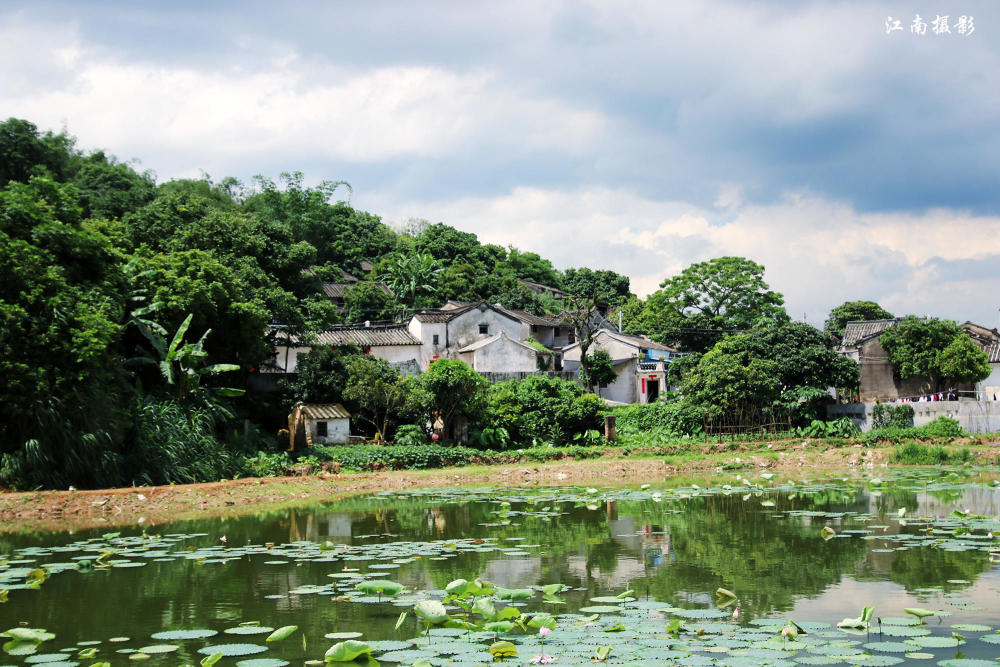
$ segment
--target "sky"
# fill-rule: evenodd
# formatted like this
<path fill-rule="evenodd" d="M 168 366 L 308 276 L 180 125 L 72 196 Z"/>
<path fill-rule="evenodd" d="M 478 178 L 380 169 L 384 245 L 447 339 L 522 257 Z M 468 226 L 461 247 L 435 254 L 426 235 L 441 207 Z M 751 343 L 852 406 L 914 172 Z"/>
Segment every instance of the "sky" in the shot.
<path fill-rule="evenodd" d="M 821 326 L 831 308 L 850 300 L 873 299 L 895 314 L 929 315 L 997 327 L 1000 321 L 1000 4 L 994 0 L 654 1 L 258 2 L 0 1 L 0 116 L 26 118 L 45 130 L 67 130 L 84 150 L 102 149 L 164 180 L 187 177 L 277 178 L 281 172 L 302 171 L 307 183 L 342 180 L 352 184 L 351 203 L 396 226 L 420 218 L 476 233 L 480 240 L 537 252 L 558 267 L 585 266 L 624 273 L 641 297 L 692 263 L 726 255 L 746 256 L 765 266 L 767 283 L 784 295 L 790 316 Z"/>

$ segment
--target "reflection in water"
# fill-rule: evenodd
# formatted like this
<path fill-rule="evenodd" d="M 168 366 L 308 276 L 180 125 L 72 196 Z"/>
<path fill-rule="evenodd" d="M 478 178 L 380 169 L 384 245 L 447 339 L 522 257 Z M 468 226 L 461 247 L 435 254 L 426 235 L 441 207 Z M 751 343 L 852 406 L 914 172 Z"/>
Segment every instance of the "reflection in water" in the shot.
<path fill-rule="evenodd" d="M 905 545 L 905 536 L 926 533 L 926 525 L 905 525 L 896 519 L 901 508 L 906 516 L 945 515 L 956 509 L 994 516 L 1000 513 L 1000 492 L 981 484 L 947 489 L 917 484 L 874 487 L 861 483 L 795 489 L 766 495 L 773 508 L 752 494 L 697 494 L 668 501 L 616 499 L 599 502 L 565 501 L 558 490 L 480 492 L 465 498 L 452 491 L 396 497 L 355 498 L 319 508 L 290 510 L 265 516 L 184 523 L 162 529 L 162 533 L 206 533 L 177 547 L 215 545 L 223 534 L 231 545 L 300 542 L 354 546 L 476 538 L 483 541 L 481 550 L 456 550 L 441 557 L 402 558 L 376 564 L 357 548 L 354 559 L 302 560 L 258 554 L 212 563 L 185 560 L 149 561 L 141 568 L 54 575 L 40 591 L 11 591 L 11 603 L 0 606 L 0 629 L 22 622 L 56 631 L 67 642 L 100 639 L 117 634 L 146 637 L 165 628 L 224 627 L 248 620 L 275 626 L 295 624 L 314 642 L 329 632 L 360 630 L 369 638 L 406 638 L 407 630 L 393 630 L 399 610 L 387 605 L 350 603 L 302 591 L 304 586 L 329 584 L 328 576 L 349 568 L 376 571 L 415 590 L 440 590 L 452 579 L 479 576 L 510 589 L 560 582 L 577 589 L 566 593 L 565 611 L 574 611 L 592 597 L 633 589 L 639 595 L 680 606 L 712 606 L 716 588 L 724 587 L 738 594 L 741 622 L 772 614 L 834 622 L 870 603 L 880 604 L 879 615 L 901 615 L 903 606 L 945 607 L 955 594 L 984 609 L 957 607 L 963 622 L 995 622 L 1000 615 L 996 592 L 1000 578 L 987 553 Z M 67 543 L 81 536 L 5 537 L 0 552 L 7 555 L 21 547 Z M 839 537 L 824 542 L 818 534 L 825 524 L 835 529 Z M 282 648 L 287 659 L 300 659 L 301 648 Z M 178 654 L 184 663 L 200 657 Z"/>

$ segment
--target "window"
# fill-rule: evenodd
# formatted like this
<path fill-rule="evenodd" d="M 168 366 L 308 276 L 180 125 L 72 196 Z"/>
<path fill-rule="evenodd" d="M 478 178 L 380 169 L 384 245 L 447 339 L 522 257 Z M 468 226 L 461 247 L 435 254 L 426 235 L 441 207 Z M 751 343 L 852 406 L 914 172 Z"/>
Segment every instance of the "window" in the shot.
<path fill-rule="evenodd" d="M 561 335 L 560 328 L 561 327 L 555 327 L 554 330 L 554 335 L 555 337 L 559 337 Z"/>
<path fill-rule="evenodd" d="M 327 437 L 328 433 L 328 422 L 324 421 L 316 421 L 316 433 L 317 437 Z"/>
<path fill-rule="evenodd" d="M 433 338 L 433 343 L 434 347 L 439 345 L 439 335 L 434 333 Z"/>
<path fill-rule="evenodd" d="M 479 333 L 482 334 L 488 334 L 488 324 L 479 324 Z"/>

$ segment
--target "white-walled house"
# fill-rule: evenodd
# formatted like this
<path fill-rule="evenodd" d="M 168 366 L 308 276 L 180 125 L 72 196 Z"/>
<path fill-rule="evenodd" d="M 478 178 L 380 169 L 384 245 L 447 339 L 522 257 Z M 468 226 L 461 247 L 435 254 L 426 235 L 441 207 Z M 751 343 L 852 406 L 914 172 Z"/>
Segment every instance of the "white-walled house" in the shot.
<path fill-rule="evenodd" d="M 537 361 L 538 353 L 536 349 L 525 343 L 510 338 L 502 331 L 497 334 L 466 346 L 458 350 L 458 358 L 473 369 L 479 372 L 507 373 L 514 372 L 525 372 L 530 373 L 537 370 Z"/>
<path fill-rule="evenodd" d="M 646 403 L 655 401 L 658 396 L 668 388 L 666 382 L 666 371 L 669 364 L 678 354 L 676 350 L 646 338 L 601 328 L 595 335 L 588 354 L 600 349 L 606 351 L 611 357 L 617 379 L 606 387 L 601 389 L 600 394 L 605 399 L 622 403 Z M 579 371 L 581 355 L 580 344 L 576 342 L 562 350 L 563 367 L 569 371 Z"/>
<path fill-rule="evenodd" d="M 272 367 L 264 369 L 264 372 L 294 373 L 299 355 L 308 354 L 316 347 L 336 347 L 353 344 L 375 357 L 383 359 L 406 370 L 416 371 L 422 352 L 420 340 L 411 335 L 405 324 L 393 325 L 337 327 L 304 339 L 295 336 L 285 337 L 279 332 L 276 342 L 276 353 Z"/>
<path fill-rule="evenodd" d="M 315 444 L 348 444 L 350 437 L 350 414 L 341 404 L 309 404 L 297 403 L 289 417 L 289 429 L 291 449 L 298 449 Z"/>
<path fill-rule="evenodd" d="M 410 334 L 421 343 L 420 370 L 426 370 L 432 361 L 439 358 L 458 358 L 458 351 L 472 344 L 503 333 L 509 338 L 517 341 L 521 340 L 522 322 L 498 306 L 481 302 L 476 304 L 468 304 L 442 309 L 426 310 L 415 312 L 408 325 Z"/>

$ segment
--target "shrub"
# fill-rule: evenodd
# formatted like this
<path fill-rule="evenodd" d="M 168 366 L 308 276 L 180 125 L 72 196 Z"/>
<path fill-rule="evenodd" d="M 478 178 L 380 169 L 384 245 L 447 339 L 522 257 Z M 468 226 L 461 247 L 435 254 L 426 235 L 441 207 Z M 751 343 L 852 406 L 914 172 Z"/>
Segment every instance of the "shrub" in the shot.
<path fill-rule="evenodd" d="M 878 404 L 873 408 L 872 417 L 872 428 L 877 429 L 890 428 L 888 427 L 908 428 L 913 426 L 913 422 L 914 410 L 912 405 L 906 404 L 893 405 L 889 404 Z"/>
<path fill-rule="evenodd" d="M 847 417 L 843 417 L 833 421 L 813 420 L 809 427 L 798 427 L 795 431 L 797 435 L 808 437 L 837 438 L 852 437 L 861 432 L 851 419 Z"/>
<path fill-rule="evenodd" d="M 861 438 L 866 445 L 881 441 L 886 441 L 896 443 L 909 439 L 924 440 L 931 440 L 941 438 L 951 439 L 968 435 L 961 427 L 957 420 L 942 416 L 921 427 L 913 428 L 888 427 L 870 431 Z"/>
<path fill-rule="evenodd" d="M 415 446 L 423 444 L 427 442 L 427 437 L 422 427 L 414 424 L 407 424 L 399 427 L 396 431 L 393 442 L 398 445 L 411 446 Z"/>
<path fill-rule="evenodd" d="M 905 446 L 897 447 L 890 460 L 894 463 L 925 465 L 933 465 L 951 463 L 964 463 L 970 461 L 971 455 L 969 449 L 959 449 L 950 451 L 944 447 L 939 446 L 935 447 L 914 442 L 909 442 Z"/>
<path fill-rule="evenodd" d="M 193 483 L 230 477 L 242 470 L 242 458 L 238 451 L 239 445 L 220 442 L 216 437 L 214 417 L 207 409 L 184 406 L 172 400 L 159 400 L 147 397 L 137 403 L 133 446 L 127 452 L 125 464 L 125 479 L 132 484 L 146 484 Z"/>
<path fill-rule="evenodd" d="M 266 452 L 258 452 L 255 456 L 249 457 L 244 457 L 242 463 L 242 470 L 244 475 L 255 477 L 267 477 L 283 475 L 286 468 L 292 465 L 292 460 L 287 452 L 268 453 Z"/>
<path fill-rule="evenodd" d="M 572 440 L 575 435 L 600 428 L 602 411 L 606 409 L 603 400 L 593 394 L 586 394 L 576 383 L 549 376 L 529 376 L 523 380 L 497 383 L 489 390 L 486 421 L 489 427 L 495 429 L 504 428 L 510 437 L 507 446 L 530 442 L 550 442 L 561 445 Z"/>
<path fill-rule="evenodd" d="M 625 436 L 646 432 L 655 432 L 662 435 L 677 437 L 698 435 L 703 431 L 703 415 L 700 409 L 685 402 L 656 402 L 647 404 L 637 404 L 615 407 L 611 412 L 616 418 L 616 429 Z"/>

